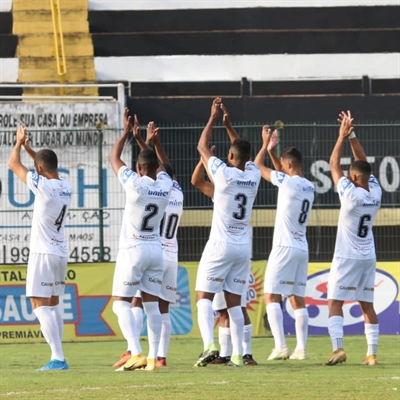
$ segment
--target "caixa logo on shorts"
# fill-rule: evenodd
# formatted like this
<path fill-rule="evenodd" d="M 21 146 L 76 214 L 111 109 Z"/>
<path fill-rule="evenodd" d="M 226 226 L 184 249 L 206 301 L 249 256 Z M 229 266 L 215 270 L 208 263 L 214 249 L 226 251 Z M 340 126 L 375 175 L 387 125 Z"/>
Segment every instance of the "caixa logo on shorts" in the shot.
<path fill-rule="evenodd" d="M 53 283 L 47 282 L 41 282 L 41 286 L 46 287 L 52 287 L 53 285 Z"/>
<path fill-rule="evenodd" d="M 207 281 L 219 282 L 223 282 L 225 280 L 222 278 L 218 278 L 210 276 L 208 276 L 207 279 Z"/>
<path fill-rule="evenodd" d="M 329 274 L 329 270 L 325 270 L 309 276 L 307 282 L 305 300 L 306 305 L 309 315 L 309 322 L 310 334 L 318 334 L 323 333 L 318 329 L 327 327 L 329 315 L 328 305 L 327 286 Z M 374 292 L 374 307 L 377 314 L 387 313 L 391 312 L 392 308 L 397 308 L 396 316 L 391 316 L 390 319 L 398 318 L 398 307 L 391 307 L 396 300 L 398 293 L 398 286 L 396 281 L 392 275 L 382 270 L 376 270 L 375 283 L 375 287 L 363 287 L 361 290 Z M 344 326 L 349 327 L 348 333 L 363 333 L 363 316 L 357 301 L 345 301 L 343 306 Z M 289 302 L 285 300 L 285 307 L 290 317 L 294 319 L 294 312 Z M 353 292 L 358 289 L 353 286 L 341 285 L 340 290 Z M 355 325 L 353 331 L 349 326 Z M 380 324 L 383 325 L 383 320 Z"/>
<path fill-rule="evenodd" d="M 123 283 L 124 286 L 135 286 L 139 285 L 140 282 L 139 281 L 135 282 L 131 282 L 125 281 Z"/>
<path fill-rule="evenodd" d="M 150 277 L 149 280 L 149 282 L 155 283 L 161 285 L 162 283 L 162 281 L 161 280 Z"/>
<path fill-rule="evenodd" d="M 233 279 L 234 283 L 238 283 L 243 284 L 243 285 L 247 283 L 247 282 L 246 280 L 242 280 L 237 278 L 235 278 Z"/>

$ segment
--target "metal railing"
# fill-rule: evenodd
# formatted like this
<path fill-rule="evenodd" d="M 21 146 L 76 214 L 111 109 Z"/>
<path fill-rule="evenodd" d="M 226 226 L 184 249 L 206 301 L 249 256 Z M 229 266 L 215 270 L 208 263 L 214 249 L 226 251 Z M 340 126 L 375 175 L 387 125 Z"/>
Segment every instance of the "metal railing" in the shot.
<path fill-rule="evenodd" d="M 54 38 L 55 52 L 57 67 L 57 71 L 60 78 L 60 83 L 65 83 L 65 76 L 67 72 L 66 62 L 65 55 L 64 40 L 62 28 L 61 17 L 61 12 L 59 2 L 59 0 L 50 0 L 50 6 L 52 14 L 53 30 Z M 63 95 L 64 89 L 63 87 L 60 87 L 60 95 Z"/>

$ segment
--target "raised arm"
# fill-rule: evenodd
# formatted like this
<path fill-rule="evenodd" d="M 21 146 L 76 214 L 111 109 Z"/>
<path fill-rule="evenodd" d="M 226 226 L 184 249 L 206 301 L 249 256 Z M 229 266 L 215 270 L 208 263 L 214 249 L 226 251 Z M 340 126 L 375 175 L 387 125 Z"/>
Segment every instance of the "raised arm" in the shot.
<path fill-rule="evenodd" d="M 360 143 L 355 134 L 354 131 L 350 134 L 349 138 L 351 149 L 354 157 L 356 161 L 358 160 L 367 161 L 367 158 L 363 148 Z M 349 110 L 348 112 L 349 117 L 351 121 L 355 120 L 351 118 L 351 114 Z M 342 116 L 341 114 L 338 119 L 339 122 L 341 122 Z"/>
<path fill-rule="evenodd" d="M 16 136 L 16 142 L 14 147 L 9 158 L 8 165 L 11 170 L 17 175 L 19 179 L 25 183 L 27 182 L 27 178 L 28 168 L 23 165 L 20 158 L 21 149 L 27 139 L 26 134 L 26 129 L 25 125 L 21 124 L 18 128 Z"/>
<path fill-rule="evenodd" d="M 259 167 L 261 172 L 261 176 L 266 180 L 270 182 L 271 182 L 271 175 L 272 169 L 265 166 L 264 162 L 266 154 L 268 150 L 268 146 L 270 141 L 271 133 L 270 129 L 266 124 L 262 129 L 262 138 L 263 142 L 261 148 L 256 157 L 254 161 L 255 164 Z"/>
<path fill-rule="evenodd" d="M 277 130 L 274 130 L 271 136 L 270 135 L 270 139 L 267 150 L 276 171 L 282 171 L 282 166 L 280 160 L 275 151 L 276 146 L 279 142 L 279 134 Z"/>
<path fill-rule="evenodd" d="M 27 137 L 23 145 L 23 147 L 29 156 L 34 160 L 36 157 L 36 151 L 35 151 L 30 147 L 29 140 Z"/>
<path fill-rule="evenodd" d="M 109 156 L 109 160 L 113 169 L 114 173 L 118 176 L 118 172 L 121 167 L 126 165 L 121 159 L 121 155 L 126 141 L 130 133 L 132 127 L 132 123 L 131 118 L 129 115 L 129 109 L 125 107 L 124 114 L 124 128 L 123 133 L 119 139 L 116 142 L 113 147 Z"/>
<path fill-rule="evenodd" d="M 340 178 L 344 176 L 343 170 L 340 165 L 342 150 L 347 139 L 354 129 L 352 125 L 353 120 L 350 113 L 340 112 L 338 121 L 341 123 L 339 131 L 339 135 L 336 143 L 332 151 L 330 159 L 330 168 L 333 181 L 335 186 L 336 186 Z"/>
<path fill-rule="evenodd" d="M 195 187 L 208 197 L 213 198 L 214 194 L 214 184 L 205 180 L 204 178 L 205 168 L 202 159 L 200 159 L 194 170 L 192 174 L 191 182 L 194 187 Z"/>
<path fill-rule="evenodd" d="M 221 99 L 219 96 L 218 98 L 214 99 L 211 109 L 211 114 L 209 120 L 207 124 L 203 130 L 198 143 L 197 149 L 199 152 L 201 157 L 206 164 L 210 158 L 214 155 L 208 145 L 211 139 L 212 129 L 219 114 Z"/>
<path fill-rule="evenodd" d="M 231 143 L 233 143 L 235 140 L 240 138 L 239 136 L 231 124 L 230 119 L 230 117 L 228 111 L 224 105 L 225 104 L 221 103 L 221 108 L 223 112 L 223 122 L 227 130 L 229 137 Z"/>

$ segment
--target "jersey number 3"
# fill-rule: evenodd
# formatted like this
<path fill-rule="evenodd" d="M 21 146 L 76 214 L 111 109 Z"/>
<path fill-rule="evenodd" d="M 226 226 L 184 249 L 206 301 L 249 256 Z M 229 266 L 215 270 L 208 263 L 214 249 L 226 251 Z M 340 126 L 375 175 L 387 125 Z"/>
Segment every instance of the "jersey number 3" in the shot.
<path fill-rule="evenodd" d="M 242 220 L 245 218 L 246 212 L 247 197 L 246 195 L 242 193 L 239 193 L 235 195 L 234 199 L 237 201 L 238 201 L 238 205 L 239 211 L 233 213 L 233 217 L 238 220 Z"/>

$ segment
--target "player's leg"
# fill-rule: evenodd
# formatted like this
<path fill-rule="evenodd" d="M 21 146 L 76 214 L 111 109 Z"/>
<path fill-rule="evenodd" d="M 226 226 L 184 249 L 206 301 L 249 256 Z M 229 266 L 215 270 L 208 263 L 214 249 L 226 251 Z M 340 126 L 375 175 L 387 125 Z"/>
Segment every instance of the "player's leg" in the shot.
<path fill-rule="evenodd" d="M 146 371 L 154 371 L 156 368 L 156 364 L 157 356 L 160 340 L 162 325 L 162 320 L 159 305 L 159 297 L 161 292 L 162 282 L 164 271 L 164 260 L 161 245 L 147 245 L 143 246 L 143 252 L 141 257 L 149 261 L 149 264 L 144 271 L 140 284 L 143 307 L 147 317 L 147 330 L 149 350 L 148 351 L 147 364 Z"/>
<path fill-rule="evenodd" d="M 242 295 L 241 305 L 242 311 L 244 318 L 243 345 L 243 362 L 245 366 L 256 366 L 257 362 L 253 359 L 252 352 L 252 324 L 247 311 L 246 304 L 247 300 L 246 298 L 246 294 Z"/>
<path fill-rule="evenodd" d="M 231 339 L 229 323 L 229 316 L 225 299 L 224 292 L 216 293 L 213 299 L 212 306 L 213 310 L 218 313 L 218 339 L 220 347 L 219 356 L 210 363 L 217 364 L 224 365 L 230 360 L 231 354 Z"/>
<path fill-rule="evenodd" d="M 169 310 L 169 305 L 170 303 L 160 298 L 159 301 L 159 307 L 161 314 L 162 327 L 161 330 L 160 342 L 157 357 L 157 366 L 166 366 L 167 364 L 166 360 L 171 337 L 172 327 L 170 315 Z"/>
<path fill-rule="evenodd" d="M 46 254 L 32 254 L 29 259 L 28 265 L 26 294 L 30 299 L 32 306 L 34 312 L 39 321 L 42 333 L 51 349 L 51 361 L 39 370 L 53 370 L 57 369 L 64 370 L 69 369 L 63 354 L 59 327 L 56 319 L 51 310 L 51 299 L 55 285 L 55 270 L 60 267 L 60 257 Z"/>
<path fill-rule="evenodd" d="M 159 301 L 159 306 L 161 314 L 162 324 L 160 342 L 157 357 L 157 366 L 166 366 L 167 364 L 166 359 L 171 336 L 172 328 L 170 313 L 170 304 L 174 304 L 176 301 L 178 265 L 176 255 L 172 257 L 165 251 L 163 251 L 164 265 L 164 269 L 163 278 Z"/>
<path fill-rule="evenodd" d="M 194 366 L 199 367 L 205 366 L 216 358 L 220 354 L 215 344 L 213 332 L 214 324 L 214 313 L 212 307 L 212 303 L 215 293 L 222 291 L 222 286 L 226 275 L 227 267 L 224 261 L 226 246 L 225 242 L 208 241 L 202 255 L 197 272 L 196 283 L 196 302 L 198 314 L 198 324 L 203 342 L 203 352 Z"/>
<path fill-rule="evenodd" d="M 294 310 L 295 319 L 296 339 L 297 340 L 296 347 L 293 353 L 291 354 L 290 359 L 303 360 L 307 358 L 306 352 L 306 348 L 308 333 L 308 322 L 309 318 L 308 311 L 306 308 L 304 297 L 306 288 L 308 263 L 308 252 L 301 251 L 293 248 L 293 254 L 298 253 L 297 257 L 295 259 L 297 262 L 297 270 L 294 283 L 293 291 L 293 295 L 289 297 L 291 305 Z"/>
<path fill-rule="evenodd" d="M 364 263 L 363 274 L 359 283 L 357 297 L 359 301 L 359 304 L 363 313 L 365 324 L 365 333 L 367 344 L 367 353 L 365 358 L 361 363 L 365 365 L 378 365 L 377 356 L 377 350 L 379 335 L 379 321 L 373 305 L 374 298 L 375 276 L 376 259 L 371 260 L 365 260 Z"/>
<path fill-rule="evenodd" d="M 271 331 L 274 338 L 275 346 L 267 360 L 273 360 L 288 359 L 289 353 L 284 334 L 283 323 L 283 314 L 281 306 L 282 295 L 290 296 L 293 292 L 294 278 L 295 277 L 292 266 L 293 262 L 291 255 L 292 248 L 288 247 L 276 247 L 272 249 L 269 259 L 265 275 L 264 286 L 264 301 L 266 305 L 267 316 Z"/>
<path fill-rule="evenodd" d="M 143 306 L 140 289 L 138 290 L 132 300 L 131 305 L 131 311 L 134 317 L 135 323 L 135 327 L 138 337 L 139 335 L 139 338 L 143 328 L 143 317 L 144 319 L 143 310 Z"/>
<path fill-rule="evenodd" d="M 139 256 L 138 251 L 138 246 L 127 249 L 120 249 L 118 253 L 113 280 L 112 297 L 113 295 L 113 304 L 112 308 L 118 319 L 118 323 L 122 333 L 127 343 L 128 350 L 131 354 L 131 358 L 134 358 L 135 362 L 129 363 L 134 366 L 139 367 L 145 365 L 145 361 L 136 331 L 134 317 L 131 311 L 131 303 L 133 298 L 139 287 L 141 275 L 140 265 L 136 265 Z M 125 369 L 126 363 L 116 371 L 128 370 L 132 368 Z"/>
<path fill-rule="evenodd" d="M 356 288 L 360 278 L 360 272 L 357 266 L 357 260 L 352 260 L 334 257 L 328 279 L 328 306 L 329 310 L 328 329 L 332 344 L 333 353 L 329 357 L 324 365 L 335 365 L 346 361 L 347 357 L 344 351 L 344 328 L 343 307 L 344 301 L 356 300 Z"/>

